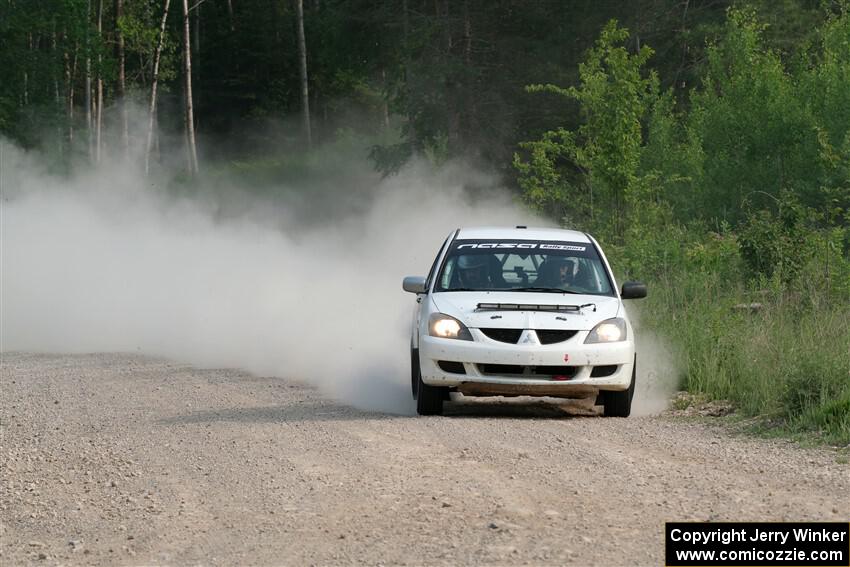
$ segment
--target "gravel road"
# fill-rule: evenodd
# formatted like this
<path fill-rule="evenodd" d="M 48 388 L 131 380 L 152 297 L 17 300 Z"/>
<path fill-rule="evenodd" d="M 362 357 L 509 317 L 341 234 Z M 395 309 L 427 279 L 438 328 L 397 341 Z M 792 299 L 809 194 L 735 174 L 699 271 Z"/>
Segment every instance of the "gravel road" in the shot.
<path fill-rule="evenodd" d="M 847 520 L 850 507 L 850 466 L 827 449 L 802 449 L 786 441 L 765 441 L 733 436 L 721 428 L 668 417 L 602 419 L 574 407 L 453 402 L 445 417 L 419 418 L 366 413 L 332 402 L 310 387 L 280 378 L 256 377 L 235 370 L 203 370 L 160 359 L 125 354 L 55 355 L 4 353 L 0 394 L 0 467 L 0 564 L 327 564 L 663 565 L 663 526 L 667 520 Z"/>

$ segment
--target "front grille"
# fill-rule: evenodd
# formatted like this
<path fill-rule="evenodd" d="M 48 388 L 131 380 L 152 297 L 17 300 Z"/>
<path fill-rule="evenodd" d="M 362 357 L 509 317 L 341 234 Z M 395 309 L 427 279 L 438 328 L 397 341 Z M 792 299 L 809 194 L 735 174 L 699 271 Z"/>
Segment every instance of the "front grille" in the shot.
<path fill-rule="evenodd" d="M 485 328 L 480 328 L 481 332 L 493 340 L 506 343 L 516 344 L 521 336 L 523 329 Z"/>
<path fill-rule="evenodd" d="M 517 343 L 522 335 L 523 329 L 485 328 L 480 328 L 481 332 L 491 339 L 501 342 L 513 344 Z M 579 331 L 571 330 L 535 330 L 540 342 L 545 345 L 563 342 L 573 337 Z"/>
<path fill-rule="evenodd" d="M 594 367 L 591 373 L 591 377 L 605 377 L 613 375 L 617 371 L 618 365 L 602 365 Z"/>
<path fill-rule="evenodd" d="M 438 361 L 439 368 L 446 372 L 450 373 L 461 374 L 466 374 L 464 364 L 460 362 L 450 361 Z"/>
<path fill-rule="evenodd" d="M 514 365 L 492 364 L 477 364 L 480 373 L 486 375 L 510 375 L 533 378 L 549 378 L 553 376 L 561 376 L 572 377 L 576 374 L 578 367 L 574 366 L 530 366 Z"/>
<path fill-rule="evenodd" d="M 579 331 L 573 330 L 537 330 L 536 332 L 541 344 L 550 344 L 563 342 L 573 337 Z"/>

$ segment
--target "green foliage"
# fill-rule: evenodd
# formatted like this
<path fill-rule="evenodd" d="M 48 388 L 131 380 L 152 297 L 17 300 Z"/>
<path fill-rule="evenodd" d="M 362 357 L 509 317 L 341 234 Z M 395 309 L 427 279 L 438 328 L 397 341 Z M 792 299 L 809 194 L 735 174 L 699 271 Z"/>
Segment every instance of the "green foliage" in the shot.
<path fill-rule="evenodd" d="M 408 161 L 414 152 L 412 144 L 408 142 L 400 142 L 392 144 L 376 144 L 371 147 L 369 153 L 369 157 L 375 165 L 376 170 L 382 172 L 384 176 L 396 174 Z"/>
<path fill-rule="evenodd" d="M 162 15 L 162 7 L 157 4 L 146 2 L 129 2 L 125 4 L 123 16 L 119 19 L 118 24 L 125 42 L 125 51 L 131 60 L 137 58 L 140 72 L 149 79 L 152 75 L 155 53 L 159 40 L 160 32 L 159 28 Z M 168 34 L 166 34 L 160 61 L 159 72 L 159 80 L 162 84 L 166 84 L 177 76 L 178 58 L 178 42 Z"/>
<path fill-rule="evenodd" d="M 666 149 L 676 159 L 668 159 L 662 164 L 668 177 L 686 181 L 665 189 L 665 195 L 674 207 L 679 218 L 725 219 L 735 224 L 746 218 L 744 204 L 755 193 L 776 199 L 782 194 L 793 194 L 800 204 L 817 210 L 832 209 L 830 223 L 846 212 L 848 204 L 847 173 L 850 155 L 847 151 L 849 73 L 848 28 L 850 20 L 846 11 L 830 16 L 814 35 L 820 42 L 811 49 L 801 48 L 795 64 L 786 64 L 777 52 L 766 46 L 763 27 L 751 10 L 730 10 L 722 37 L 708 49 L 706 67 L 701 87 L 691 92 L 689 112 L 682 117 L 680 134 L 674 126 Z"/>
<path fill-rule="evenodd" d="M 431 164 L 438 166 L 445 164 L 450 157 L 449 140 L 447 135 L 437 134 L 430 139 L 423 147 L 423 154 L 428 159 Z"/>
<path fill-rule="evenodd" d="M 819 43 L 802 56 L 804 60 L 804 67 L 800 74 L 800 86 L 809 110 L 815 117 L 821 127 L 820 131 L 828 136 L 823 145 L 847 149 L 847 136 L 850 131 L 850 89 L 847 88 L 850 83 L 850 3 L 845 3 L 840 14 L 830 14 L 828 18 L 819 31 Z"/>
<path fill-rule="evenodd" d="M 850 243 L 848 205 L 850 77 L 850 21 L 846 9 L 831 16 L 810 36 L 818 41 L 802 51 L 793 65 L 767 43 L 765 29 L 751 9 L 731 9 L 718 40 L 708 47 L 701 85 L 692 91 L 685 105 L 678 105 L 672 92 L 659 93 L 659 79 L 641 72 L 646 57 L 623 48 L 628 34 L 612 25 L 607 26 L 581 68 L 579 87 L 532 86 L 529 91 L 549 93 L 578 103 L 583 122 L 577 128 L 557 127 L 522 145 L 513 162 L 525 197 L 532 206 L 569 224 L 590 228 L 600 236 L 613 261 L 626 277 L 647 280 L 652 291 L 642 319 L 684 351 L 683 386 L 697 394 L 731 400 L 743 414 L 765 418 L 785 431 L 813 433 L 832 443 L 850 441 L 848 402 L 850 394 Z"/>
<path fill-rule="evenodd" d="M 771 278 L 775 275 L 785 283 L 791 283 L 798 277 L 807 260 L 812 256 L 812 248 L 807 240 L 811 228 L 806 224 L 806 210 L 793 201 L 789 195 L 778 201 L 779 209 L 776 215 L 767 210 L 749 211 L 739 230 L 741 246 L 741 255 L 750 272 L 751 276 Z"/>
<path fill-rule="evenodd" d="M 835 398 L 823 399 L 819 405 L 813 404 L 806 407 L 801 418 L 794 420 L 794 430 L 803 431 L 814 429 L 820 432 L 826 432 L 820 435 L 827 441 L 839 445 L 850 438 L 850 392 L 845 391 Z"/>
<path fill-rule="evenodd" d="M 741 247 L 738 237 L 725 226 L 721 232 L 710 232 L 705 236 L 689 244 L 686 250 L 686 265 L 688 270 L 703 277 L 712 274 L 721 281 L 734 285 L 741 281 L 744 268 L 741 258 Z"/>
<path fill-rule="evenodd" d="M 66 75 L 73 67 L 73 61 L 77 61 L 78 77 L 85 57 L 102 51 L 105 43 L 97 35 L 88 21 L 86 0 L 41 0 L 25 3 L 4 2 L 0 7 L 0 134 L 8 136 L 23 146 L 33 146 L 39 143 L 45 131 L 62 131 L 66 125 L 62 111 L 68 87 Z M 62 140 L 50 139 L 52 146 L 61 148 Z"/>
<path fill-rule="evenodd" d="M 643 146 L 643 126 L 653 104 L 658 98 L 659 81 L 654 73 L 645 74 L 644 68 L 653 51 L 646 45 L 633 55 L 624 46 L 630 34 L 611 20 L 603 29 L 599 38 L 579 68 L 581 87 L 561 88 L 550 84 L 529 86 L 528 91 L 534 93 L 547 92 L 578 101 L 585 122 L 574 132 L 562 128 L 546 132 L 540 140 L 519 144 L 530 156 L 524 160 L 518 153 L 514 158 L 514 165 L 519 174 L 519 184 L 530 203 L 538 208 L 551 204 L 566 212 L 566 223 L 579 225 L 579 219 L 589 216 L 592 223 L 597 211 L 605 211 L 604 219 L 611 222 L 607 229 L 619 238 L 625 236 L 628 213 L 648 197 L 652 180 L 641 178 L 639 168 Z"/>
<path fill-rule="evenodd" d="M 709 48 L 707 67 L 702 88 L 693 93 L 686 126 L 693 134 L 689 141 L 699 146 L 690 152 L 704 157 L 700 177 L 693 179 L 693 190 L 686 198 L 698 208 L 687 211 L 692 215 L 699 211 L 710 211 L 720 218 L 738 222 L 740 207 L 751 191 L 760 191 L 775 197 L 784 190 L 791 189 L 812 204 L 816 202 L 816 184 L 812 175 L 812 163 L 817 161 L 816 123 L 807 111 L 791 77 L 786 72 L 778 55 L 764 46 L 761 27 L 752 11 L 731 10 L 724 35 L 718 44 Z"/>
<path fill-rule="evenodd" d="M 745 267 L 738 253 L 739 247 L 735 234 L 711 234 L 707 239 L 701 227 L 695 226 L 679 234 L 685 255 L 671 256 L 665 272 L 648 275 L 650 295 L 640 307 L 642 324 L 656 329 L 685 354 L 681 375 L 681 386 L 691 392 L 713 399 L 729 400 L 742 415 L 756 417 L 773 429 L 816 436 L 828 443 L 847 444 L 850 440 L 850 416 L 847 412 L 850 387 L 850 296 L 846 291 L 838 295 L 828 289 L 816 258 L 810 259 L 803 271 L 805 280 L 795 290 L 778 280 L 753 280 L 751 284 L 744 284 Z M 758 303 L 761 308 L 750 308 L 751 303 Z M 661 249 L 665 250 L 669 244 L 660 242 Z"/>
<path fill-rule="evenodd" d="M 577 164 L 570 168 L 569 164 L 575 164 L 575 137 L 573 133 L 561 128 L 544 133 L 540 140 L 519 144 L 528 153 L 525 161 L 518 154 L 514 155 L 513 164 L 519 175 L 518 181 L 527 202 L 536 210 L 548 212 L 557 218 L 593 218 L 592 192 L 587 191 L 588 199 L 578 198 L 586 191 L 576 186 L 579 170 Z"/>

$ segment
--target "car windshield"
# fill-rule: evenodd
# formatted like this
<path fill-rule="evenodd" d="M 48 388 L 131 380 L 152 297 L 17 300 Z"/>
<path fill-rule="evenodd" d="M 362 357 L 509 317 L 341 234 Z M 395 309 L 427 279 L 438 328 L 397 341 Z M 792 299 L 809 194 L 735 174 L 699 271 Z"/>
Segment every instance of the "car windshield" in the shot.
<path fill-rule="evenodd" d="M 589 243 L 557 241 L 503 240 L 456 240 L 452 244 L 435 283 L 434 291 L 509 291 L 571 293 L 602 295 L 613 295 L 610 281 L 594 246 Z"/>

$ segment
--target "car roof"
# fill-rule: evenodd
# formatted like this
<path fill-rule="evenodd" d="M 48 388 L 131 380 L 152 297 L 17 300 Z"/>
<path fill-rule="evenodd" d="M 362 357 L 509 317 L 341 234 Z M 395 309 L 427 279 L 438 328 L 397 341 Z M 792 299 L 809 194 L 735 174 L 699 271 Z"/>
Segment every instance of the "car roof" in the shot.
<path fill-rule="evenodd" d="M 591 242 L 586 234 L 578 231 L 564 229 L 532 227 L 523 228 L 511 227 L 468 227 L 459 229 L 456 239 L 469 240 L 513 239 L 518 240 L 564 241 L 588 243 Z"/>

